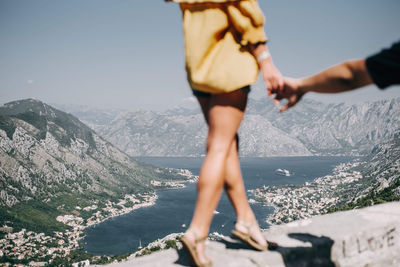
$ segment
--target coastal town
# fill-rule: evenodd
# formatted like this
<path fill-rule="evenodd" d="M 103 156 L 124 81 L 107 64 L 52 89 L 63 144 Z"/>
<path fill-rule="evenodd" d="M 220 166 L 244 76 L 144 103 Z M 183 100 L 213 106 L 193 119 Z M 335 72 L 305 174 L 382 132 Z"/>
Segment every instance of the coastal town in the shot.
<path fill-rule="evenodd" d="M 58 257 L 64 257 L 68 255 L 73 251 L 80 248 L 81 245 L 79 241 L 85 236 L 84 230 L 88 227 L 93 226 L 111 218 L 125 214 L 137 209 L 154 205 L 158 197 L 155 193 L 146 193 L 148 194 L 126 195 L 117 202 L 106 201 L 104 208 L 100 208 L 98 204 L 95 204 L 84 207 L 76 206 L 72 213 L 58 216 L 56 220 L 71 227 L 64 232 L 55 232 L 52 236 L 23 229 L 18 232 L 13 232 L 13 228 L 6 225 L 0 228 L 1 232 L 6 233 L 0 241 L 0 257 L 22 261 L 26 261 L 28 266 L 44 266 Z M 181 181 L 161 182 L 153 180 L 151 182 L 155 188 L 183 188 L 185 182 L 194 182 L 199 178 L 187 170 L 181 169 L 177 171 L 188 180 Z M 80 216 L 83 211 L 88 212 L 92 214 L 87 220 Z M 0 263 L 0 266 L 13 266 L 11 263 Z"/>
<path fill-rule="evenodd" d="M 318 178 L 311 182 L 307 182 L 303 185 L 266 186 L 248 191 L 255 197 L 255 201 L 270 205 L 274 207 L 274 212 L 266 221 L 271 224 L 278 224 L 287 223 L 295 220 L 308 218 L 315 215 L 326 213 L 328 209 L 340 200 L 339 196 L 344 191 L 354 186 L 354 182 L 356 182 L 363 178 L 360 172 L 354 169 L 362 163 L 358 161 L 347 163 L 342 163 L 334 168 L 333 174 Z"/>
<path fill-rule="evenodd" d="M 108 201 L 105 208 L 99 209 L 97 205 L 82 207 L 76 206 L 74 211 L 70 214 L 56 217 L 56 220 L 71 227 L 71 229 L 64 232 L 54 232 L 53 236 L 46 235 L 43 233 L 36 233 L 22 229 L 21 231 L 13 233 L 11 227 L 3 226 L 3 231 L 8 231 L 4 238 L 0 240 L 0 257 L 6 256 L 17 260 L 32 259 L 38 260 L 38 262 L 31 261 L 30 266 L 43 265 L 47 262 L 50 262 L 59 256 L 64 257 L 70 254 L 71 251 L 80 248 L 79 240 L 83 238 L 85 228 L 95 225 L 113 217 L 122 215 L 130 212 L 136 209 L 149 206 L 154 205 L 157 199 L 157 195 L 153 192 L 152 194 L 134 195 L 127 195 L 117 203 Z M 80 210 L 88 211 L 92 211 L 93 215 L 89 219 L 85 220 L 80 216 Z M 133 203 L 133 205 L 127 205 L 127 203 Z"/>

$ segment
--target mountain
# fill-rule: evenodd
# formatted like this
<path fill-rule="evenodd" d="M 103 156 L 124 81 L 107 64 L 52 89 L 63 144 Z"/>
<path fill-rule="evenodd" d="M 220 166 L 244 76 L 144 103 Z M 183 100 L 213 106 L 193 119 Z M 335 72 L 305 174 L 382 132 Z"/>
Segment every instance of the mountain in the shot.
<path fill-rule="evenodd" d="M 400 178 L 400 130 L 393 134 L 393 137 L 389 140 L 382 143 L 374 147 L 374 148 L 369 156 L 366 160 L 368 162 L 366 174 L 371 177 L 375 177 L 382 188 L 384 188 L 397 182 Z M 377 188 L 379 190 L 381 189 Z"/>
<path fill-rule="evenodd" d="M 373 147 L 381 142 L 390 138 L 395 131 L 399 129 L 400 123 L 400 98 L 394 99 L 360 103 L 352 105 L 340 104 L 335 104 L 326 105 L 313 101 L 303 101 L 291 111 L 281 115 L 273 115 L 274 111 L 257 108 L 253 109 L 254 113 L 262 114 L 265 117 L 269 118 L 274 126 L 282 130 L 305 145 L 314 155 L 367 155 Z"/>
<path fill-rule="evenodd" d="M 139 111 L 133 113 L 129 112 L 123 113 L 118 116 L 108 125 L 99 131 L 102 135 L 128 154 L 134 156 L 144 155 L 149 156 L 182 156 L 184 155 L 193 156 L 201 154 L 203 149 L 203 144 L 206 134 L 203 121 L 201 114 L 191 115 L 165 115 L 149 111 Z"/>
<path fill-rule="evenodd" d="M 364 207 L 391 201 L 400 201 L 400 130 L 393 134 L 391 139 L 375 146 L 371 153 L 365 158 L 365 163 L 359 167 L 364 177 L 361 181 L 361 184 L 349 190 L 350 194 L 343 196 L 342 201 L 331 211 L 346 210 Z"/>
<path fill-rule="evenodd" d="M 92 129 L 97 132 L 98 130 L 103 128 L 110 124 L 111 121 L 119 114 L 125 111 L 121 109 L 103 109 L 86 106 L 82 105 L 50 104 L 54 107 L 65 112 L 72 114 Z"/>
<path fill-rule="evenodd" d="M 0 223 L 13 222 L 14 226 L 33 226 L 46 230 L 41 224 L 45 220 L 54 222 L 53 226 L 57 225 L 55 216 L 73 211 L 76 205 L 87 206 L 95 203 L 102 205 L 107 202 L 123 199 L 125 195 L 139 195 L 155 191 L 151 180 L 166 181 L 177 179 L 184 180 L 177 172 L 169 169 L 158 168 L 137 162 L 107 141 L 102 138 L 73 115 L 65 113 L 37 100 L 29 99 L 7 103 L 0 109 Z"/>
<path fill-rule="evenodd" d="M 326 104 L 305 99 L 292 109 L 283 113 L 279 113 L 270 100 L 265 98 L 260 100 L 250 99 L 244 120 L 239 130 L 241 145 L 241 155 L 258 157 L 275 156 L 343 155 L 367 155 L 375 145 L 389 138 L 400 127 L 400 98 L 362 103 L 352 105 L 342 104 Z M 206 127 L 204 120 L 197 105 L 191 109 L 178 107 L 164 112 L 140 111 L 122 111 L 118 112 L 106 111 L 95 113 L 75 108 L 72 112 L 86 123 L 95 128 L 100 135 L 131 156 L 198 156 L 204 154 L 205 149 Z M 103 114 L 107 114 L 106 123 Z"/>

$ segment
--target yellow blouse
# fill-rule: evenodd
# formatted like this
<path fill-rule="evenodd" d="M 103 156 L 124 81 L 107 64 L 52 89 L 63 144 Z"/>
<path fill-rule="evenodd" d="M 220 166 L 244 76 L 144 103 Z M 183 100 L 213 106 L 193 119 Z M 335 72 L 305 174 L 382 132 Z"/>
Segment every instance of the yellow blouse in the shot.
<path fill-rule="evenodd" d="M 253 55 L 249 52 L 248 47 L 249 43 L 253 44 L 267 41 L 263 28 L 264 21 L 264 17 L 258 5 L 257 0 L 226 1 L 220 0 L 172 0 L 175 2 L 179 2 L 183 16 L 183 29 L 185 38 L 186 68 L 190 85 L 194 89 L 206 92 L 215 93 L 219 93 L 230 92 L 256 82 L 259 70 L 258 65 Z"/>

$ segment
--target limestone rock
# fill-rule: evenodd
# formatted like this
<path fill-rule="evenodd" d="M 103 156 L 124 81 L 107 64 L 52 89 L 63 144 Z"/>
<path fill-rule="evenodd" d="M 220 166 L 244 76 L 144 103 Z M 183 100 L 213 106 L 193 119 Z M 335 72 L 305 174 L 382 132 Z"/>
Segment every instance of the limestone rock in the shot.
<path fill-rule="evenodd" d="M 8 103 L 0 107 L 0 206 L 6 206 L 10 207 L 22 201 L 32 199 L 44 201 L 60 195 L 69 193 L 80 194 L 84 192 L 86 197 L 90 198 L 99 194 L 113 198 L 121 198 L 126 194 L 154 191 L 154 187 L 150 184 L 150 180 L 159 180 L 170 179 L 175 172 L 139 163 L 99 136 L 91 129 L 75 117 L 34 99 L 28 99 Z"/>

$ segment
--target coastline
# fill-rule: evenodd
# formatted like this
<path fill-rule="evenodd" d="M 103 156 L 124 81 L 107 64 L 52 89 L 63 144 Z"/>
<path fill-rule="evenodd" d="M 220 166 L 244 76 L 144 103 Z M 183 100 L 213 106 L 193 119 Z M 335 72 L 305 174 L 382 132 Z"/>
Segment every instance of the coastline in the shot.
<path fill-rule="evenodd" d="M 274 212 L 264 220 L 271 225 L 286 223 L 296 220 L 304 219 L 327 212 L 329 208 L 338 203 L 340 199 L 339 195 L 360 180 L 364 178 L 359 171 L 353 169 L 363 163 L 356 159 L 355 160 L 337 165 L 333 170 L 332 174 L 316 178 L 311 182 L 307 182 L 301 185 L 264 186 L 264 187 L 251 190 L 248 191 L 252 193 L 258 203 L 264 204 L 274 208 Z"/>
<path fill-rule="evenodd" d="M 54 248 L 46 244 L 46 252 L 51 251 L 51 256 L 65 257 L 72 252 L 82 251 L 82 244 L 78 241 L 85 237 L 85 230 L 90 227 L 94 227 L 99 224 L 113 218 L 124 215 L 141 208 L 148 207 L 156 204 L 159 196 L 159 191 L 163 191 L 169 189 L 179 189 L 187 186 L 187 182 L 195 182 L 198 178 L 186 170 L 181 169 L 181 174 L 185 174 L 182 180 L 163 181 L 151 180 L 150 182 L 155 191 L 147 194 L 139 195 L 126 195 L 121 199 L 114 201 L 101 204 L 97 201 L 89 203 L 86 207 L 76 207 L 72 214 L 59 217 L 69 216 L 64 218 L 67 225 L 69 222 L 73 229 L 60 234 L 59 239 L 53 239 L 53 241 L 59 241 L 63 239 L 67 242 Z M 279 207 L 279 203 L 275 201 L 270 201 L 261 194 L 258 195 L 253 193 L 254 197 L 252 196 L 249 200 L 250 203 L 259 203 L 273 208 L 272 214 L 266 219 L 261 218 L 272 225 L 277 223 L 272 221 L 285 207 Z M 315 179 L 311 182 L 306 182 L 305 184 L 293 186 L 286 186 L 290 190 L 294 189 L 293 191 L 297 190 L 315 183 L 319 179 L 324 179 L 333 175 L 331 174 Z M 263 190 L 267 187 L 260 187 L 249 191 L 260 190 L 260 193 L 268 193 Z M 272 188 L 279 188 L 284 186 L 269 186 Z M 79 216 L 82 209 L 90 212 L 84 212 Z M 100 256 L 94 256 L 93 259 L 96 259 Z M 309 214 L 306 216 L 313 216 Z M 64 250 L 63 252 L 58 249 Z M 172 169 L 176 171 L 178 169 Z"/>
<path fill-rule="evenodd" d="M 73 228 L 62 232 L 54 232 L 54 236 L 48 236 L 43 233 L 38 233 L 24 229 L 18 232 L 9 232 L 4 238 L 0 240 L 0 257 L 4 257 L 17 260 L 23 260 L 28 258 L 33 265 L 39 262 L 45 262 L 50 263 L 57 258 L 63 258 L 67 256 L 72 252 L 77 250 L 81 247 L 80 240 L 85 237 L 84 229 L 92 227 L 109 219 L 126 214 L 137 209 L 150 206 L 155 204 L 158 197 L 155 192 L 141 196 L 145 199 L 140 202 L 139 200 L 132 206 L 127 208 L 119 209 L 112 208 L 111 202 L 108 202 L 109 205 L 104 208 L 111 214 L 103 217 L 99 216 L 99 211 L 95 213 L 90 218 L 96 216 L 96 220 L 85 220 L 79 216 L 79 212 L 75 208 L 73 214 L 61 215 L 55 219 Z M 88 209 L 94 209 L 95 204 Z M 36 244 L 40 244 L 39 248 Z M 129 198 L 129 196 L 124 197 Z"/>
<path fill-rule="evenodd" d="M 324 188 L 326 190 L 332 190 L 332 183 L 335 188 L 339 185 L 348 184 L 363 178 L 359 172 L 351 169 L 358 166 L 362 163 L 357 159 L 349 162 L 336 165 L 330 174 L 320 177 L 315 178 L 313 181 L 298 185 L 269 186 L 269 188 L 287 188 L 288 191 L 296 187 L 296 190 L 302 190 L 303 188 L 316 187 Z M 156 251 L 163 250 L 170 248 L 181 248 L 182 246 L 178 238 L 184 234 L 182 233 L 171 233 L 150 243 L 145 247 L 126 256 L 125 260 L 131 260 L 137 257 L 150 254 Z M 256 197 L 252 198 L 249 197 L 249 203 L 259 203 L 273 208 L 273 213 L 268 216 L 269 217 L 264 220 L 271 225 L 278 224 L 271 221 L 285 209 L 285 207 L 280 207 L 279 202 L 268 199 L 269 201 L 260 199 L 261 195 L 257 195 L 254 191 L 258 189 L 248 190 Z M 221 237 L 217 232 L 208 234 L 211 240 L 219 240 Z M 308 214 L 302 213 L 307 218 L 316 215 L 310 209 Z M 333 181 L 339 181 L 335 184 Z M 318 210 L 320 213 L 321 209 Z"/>
<path fill-rule="evenodd" d="M 196 181 L 197 176 L 191 175 L 192 179 L 178 181 L 168 182 L 158 185 L 159 184 L 152 184 L 156 188 L 154 192 L 141 195 L 139 196 L 145 199 L 141 203 L 136 197 L 136 195 L 126 195 L 117 203 L 108 202 L 103 210 L 111 213 L 111 215 L 102 217 L 98 216 L 98 212 L 94 213 L 92 217 L 91 217 L 87 220 L 88 222 L 83 226 L 81 222 L 83 220 L 79 216 L 67 215 L 57 217 L 57 218 L 61 217 L 68 216 L 69 220 L 67 221 L 57 220 L 66 224 L 73 227 L 74 231 L 79 231 L 81 234 L 86 228 L 93 227 L 110 219 L 127 214 L 141 208 L 148 207 L 155 205 L 158 198 L 157 191 L 163 190 L 167 190 L 180 189 L 185 187 L 184 183 L 192 183 Z M 130 207 L 123 206 L 129 201 L 127 200 L 137 203 Z M 122 209 L 115 208 L 115 206 L 120 206 Z M 83 236 L 78 239 L 79 240 L 85 237 Z M 92 218 L 95 216 L 97 218 Z M 185 170 L 189 172 L 191 171 Z"/>
<path fill-rule="evenodd" d="M 183 169 L 173 169 L 185 179 L 181 180 L 169 181 L 158 184 L 156 180 L 151 180 L 157 184 L 153 185 L 154 191 L 148 193 L 127 195 L 115 202 L 108 201 L 100 207 L 98 201 L 93 202 L 92 205 L 84 207 L 76 206 L 74 210 L 69 214 L 57 216 L 56 220 L 73 228 L 62 232 L 54 232 L 54 236 L 47 236 L 43 233 L 37 233 L 23 229 L 19 232 L 10 232 L 2 239 L 0 239 L 0 257 L 4 257 L 17 260 L 22 260 L 29 259 L 31 264 L 35 264 L 39 262 L 45 262 L 50 263 L 57 258 L 64 258 L 74 251 L 78 251 L 83 246 L 79 241 L 85 237 L 85 228 L 93 227 L 110 219 L 127 214 L 141 208 L 149 207 L 155 205 L 158 198 L 157 191 L 167 189 L 178 189 L 185 187 L 185 183 L 192 183 L 196 181 L 198 177 L 192 174 L 189 170 Z M 91 212 L 90 218 L 85 219 L 80 216 L 82 211 Z M 36 249 L 36 244 L 40 244 L 40 248 Z"/>
<path fill-rule="evenodd" d="M 155 191 L 153 194 L 143 195 L 141 196 L 145 198 L 144 202 L 140 202 L 136 204 L 131 207 L 126 207 L 119 211 L 117 211 L 110 216 L 106 217 L 92 223 L 87 223 L 87 225 L 82 229 L 85 229 L 96 225 L 104 222 L 110 219 L 127 214 L 135 210 L 140 208 L 149 207 L 156 204 L 156 200 L 158 199 L 158 196 Z M 133 196 L 126 196 L 128 198 Z M 120 203 L 116 204 L 120 206 Z M 135 196 L 134 194 L 133 197 Z"/>
<path fill-rule="evenodd" d="M 98 211 L 91 216 L 87 221 L 86 225 L 81 225 L 80 221 L 83 219 L 78 216 L 70 215 L 63 215 L 65 216 L 69 216 L 67 221 L 62 219 L 63 216 L 59 216 L 57 220 L 66 224 L 70 226 L 76 227 L 80 230 L 83 230 L 89 227 L 92 227 L 113 218 L 127 214 L 131 212 L 140 208 L 149 207 L 155 205 L 158 198 L 157 191 L 162 190 L 173 189 L 177 189 L 184 188 L 186 183 L 193 183 L 198 180 L 198 176 L 192 174 L 189 170 L 185 169 L 177 169 L 167 168 L 176 171 L 182 176 L 186 177 L 186 180 L 180 180 L 165 182 L 161 182 L 154 180 L 149 181 L 155 189 L 155 191 L 151 193 L 141 194 L 137 195 L 145 200 L 140 201 L 135 194 L 131 195 L 125 195 L 123 199 L 120 199 L 118 203 L 114 203 L 110 201 L 106 202 L 106 207 L 102 209 L 112 215 L 103 215 L 103 218 Z M 98 208 L 96 204 L 88 207 L 82 208 L 83 210 L 87 209 L 92 209 L 93 210 Z M 135 204 L 129 207 L 125 206 L 129 201 Z M 76 223 L 72 223 L 75 219 Z"/>

